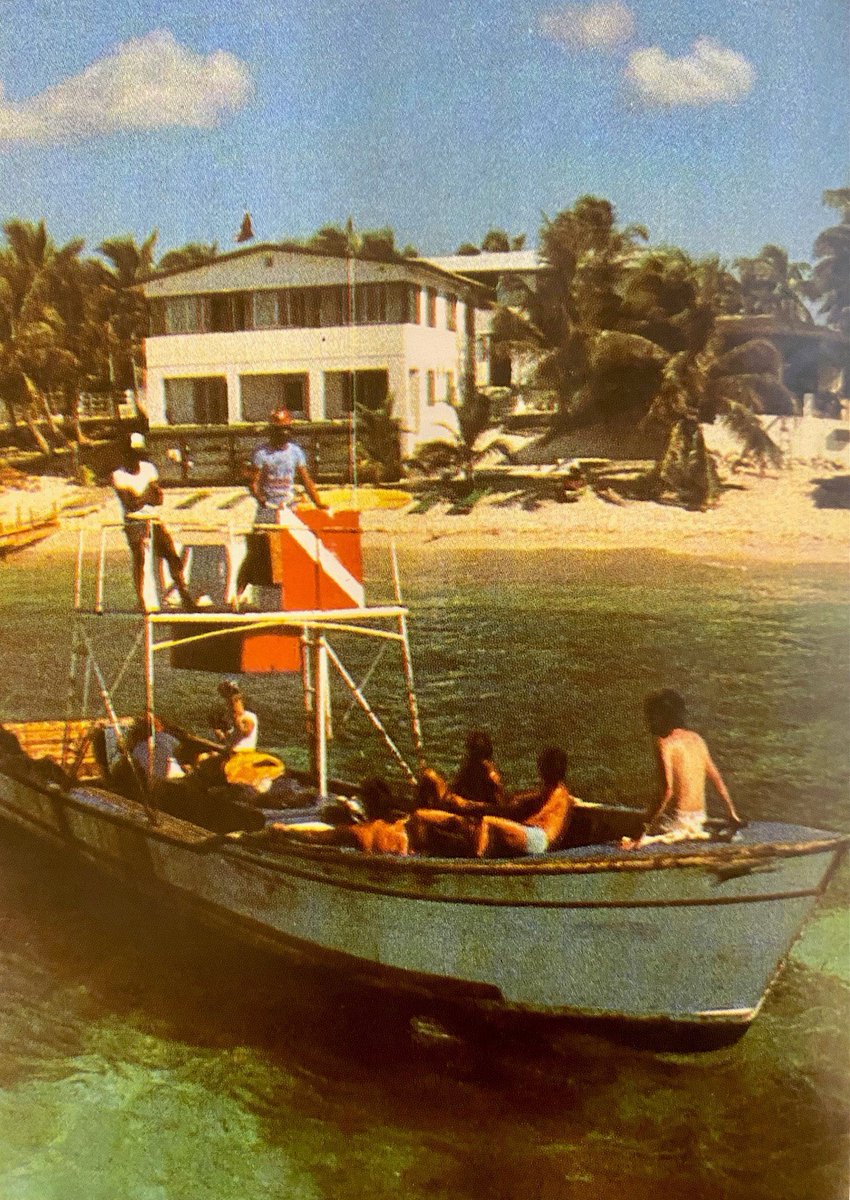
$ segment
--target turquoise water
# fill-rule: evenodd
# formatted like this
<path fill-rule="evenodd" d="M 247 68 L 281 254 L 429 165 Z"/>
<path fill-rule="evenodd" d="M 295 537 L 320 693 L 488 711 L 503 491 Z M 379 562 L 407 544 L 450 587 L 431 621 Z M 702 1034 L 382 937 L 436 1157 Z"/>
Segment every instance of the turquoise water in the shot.
<path fill-rule="evenodd" d="M 409 1021 L 420 1010 L 242 951 L 80 875 L 4 833 L 0 846 L 0 1192 L 4 1200 L 334 1197 L 654 1198 L 831 1200 L 847 1196 L 848 998 L 847 873 L 836 880 L 753 1027 L 739 1045 L 701 1056 L 651 1053 L 568 1029 L 480 1031 L 448 1039 L 424 1038 Z M 573 789 L 587 798 L 645 802 L 654 788 L 649 748 L 640 720 L 640 698 L 652 686 L 675 685 L 692 697 L 693 714 L 744 813 L 850 829 L 847 805 L 848 632 L 844 572 L 822 568 L 728 567 L 647 554 L 442 554 L 440 545 L 402 560 L 428 757 L 449 768 L 471 723 L 491 729 L 509 783 L 531 779 L 535 748 L 554 739 L 570 750 Z M 59 715 L 67 678 L 69 559 L 41 554 L 0 567 L 1 717 Z M 293 760 L 303 718 L 292 681 L 251 681 L 265 743 L 282 746 Z M 171 674 L 164 668 L 160 693 L 169 716 L 203 730 L 215 677 Z M 344 697 L 336 706 L 335 767 L 347 773 L 373 769 L 380 757 L 364 743 L 358 714 L 343 727 Z M 114 671 L 122 646 L 105 629 L 98 642 Z M 338 645 L 360 678 L 369 661 L 342 640 Z M 377 697 L 391 677 L 386 660 L 376 671 Z M 139 696 L 130 688 L 120 708 L 131 712 Z M 387 595 L 378 567 L 373 599 Z"/>

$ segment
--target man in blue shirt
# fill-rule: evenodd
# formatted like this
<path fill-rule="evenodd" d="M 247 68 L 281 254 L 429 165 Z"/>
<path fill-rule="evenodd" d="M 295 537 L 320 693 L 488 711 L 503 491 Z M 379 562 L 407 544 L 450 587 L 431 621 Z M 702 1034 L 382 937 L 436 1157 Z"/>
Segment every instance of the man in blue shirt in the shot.
<path fill-rule="evenodd" d="M 261 506 L 256 518 L 257 524 L 273 524 L 277 522 L 277 510 L 294 506 L 297 499 L 295 488 L 296 480 L 300 483 L 315 506 L 321 510 L 327 507 L 321 500 L 307 469 L 306 457 L 302 448 L 292 440 L 292 418 L 287 410 L 279 410 L 271 415 L 268 439 L 253 452 L 249 487 Z"/>

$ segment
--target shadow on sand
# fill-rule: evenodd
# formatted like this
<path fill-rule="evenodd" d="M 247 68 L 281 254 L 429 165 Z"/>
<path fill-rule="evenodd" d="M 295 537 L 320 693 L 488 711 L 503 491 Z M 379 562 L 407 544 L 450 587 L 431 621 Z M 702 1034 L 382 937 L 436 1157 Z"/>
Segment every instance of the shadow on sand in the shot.
<path fill-rule="evenodd" d="M 850 509 L 850 475 L 840 475 L 834 477 L 812 480 L 813 486 L 812 496 L 815 506 L 820 509 Z"/>

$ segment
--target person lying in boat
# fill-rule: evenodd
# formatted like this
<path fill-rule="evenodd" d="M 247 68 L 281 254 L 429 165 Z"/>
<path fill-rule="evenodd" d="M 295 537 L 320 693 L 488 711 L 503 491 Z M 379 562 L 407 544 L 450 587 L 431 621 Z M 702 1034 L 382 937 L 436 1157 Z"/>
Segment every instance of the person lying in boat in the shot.
<path fill-rule="evenodd" d="M 474 851 L 476 857 L 497 857 L 521 855 L 541 855 L 561 841 L 567 831 L 575 803 L 566 785 L 567 754 L 559 747 L 547 747 L 538 754 L 537 765 L 540 783 L 539 788 L 516 794 L 504 804 L 498 815 L 484 815 L 478 823 L 475 836 Z"/>
<path fill-rule="evenodd" d="M 743 824 L 735 808 L 725 784 L 702 737 L 687 727 L 686 705 L 682 696 L 671 688 L 648 694 L 644 702 L 645 719 L 654 741 L 661 786 L 660 798 L 649 812 L 644 832 L 638 839 L 623 839 L 622 846 L 629 849 L 656 843 L 669 844 L 681 841 L 708 839 L 711 835 L 706 828 L 706 781 L 710 781 L 724 804 L 731 824 L 737 828 Z"/>
<path fill-rule="evenodd" d="M 272 844 L 291 845 L 295 842 L 356 848 L 366 853 L 380 853 L 406 856 L 411 852 L 407 829 L 408 815 L 400 810 L 386 781 L 378 777 L 364 781 L 359 790 L 361 810 L 352 804 L 346 806 L 346 820 L 339 824 L 324 821 L 305 823 L 276 822 L 267 827 L 267 834 Z"/>
<path fill-rule="evenodd" d="M 480 730 L 470 730 L 466 736 L 464 757 L 450 785 L 436 770 L 425 768 L 421 773 L 416 792 L 416 808 L 411 823 L 411 839 L 417 853 L 451 853 L 458 850 L 463 854 L 472 854 L 478 818 L 486 813 L 498 811 L 504 799 L 502 778 L 493 761 L 493 744 L 489 734 Z"/>
<path fill-rule="evenodd" d="M 217 687 L 218 695 L 227 703 L 227 711 L 224 725 L 214 728 L 216 739 L 222 743 L 223 748 L 233 751 L 256 750 L 258 738 L 258 715 L 247 708 L 243 694 L 236 682 L 228 679 L 221 682 Z"/>

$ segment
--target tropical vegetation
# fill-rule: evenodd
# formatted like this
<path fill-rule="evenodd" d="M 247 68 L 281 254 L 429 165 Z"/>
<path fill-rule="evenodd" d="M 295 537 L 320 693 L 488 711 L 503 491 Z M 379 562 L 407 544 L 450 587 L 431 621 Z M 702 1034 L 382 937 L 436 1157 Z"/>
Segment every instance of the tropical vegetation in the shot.
<path fill-rule="evenodd" d="M 790 411 L 794 400 L 781 383 L 779 356 L 771 343 L 759 338 L 731 348 L 721 335 L 721 317 L 738 314 L 810 326 L 816 317 L 850 337 L 850 187 L 824 192 L 823 201 L 838 217 L 814 242 L 813 265 L 791 261 L 783 248 L 767 243 L 758 254 L 727 266 L 712 258 L 697 260 L 676 247 L 649 246 L 646 228 L 620 225 L 609 201 L 589 195 L 542 224 L 538 249 L 545 268 L 533 290 L 517 278 L 506 291 L 512 302 L 497 313 L 496 336 L 507 347 L 524 351 L 534 363 L 534 386 L 552 398 L 554 434 L 600 421 L 612 432 L 640 427 L 659 444 L 655 467 L 645 482 L 649 494 L 674 493 L 693 504 L 709 503 L 716 492 L 716 475 L 701 432 L 705 421 L 724 421 L 739 438 L 745 451 L 766 462 L 777 456 L 757 417 L 763 408 Z M 43 222 L 10 219 L 3 225 L 0 249 L 0 408 L 12 432 L 47 452 L 84 438 L 80 420 L 80 397 L 95 394 L 116 403 L 128 388 L 138 392 L 143 380 L 147 311 L 139 283 L 152 273 L 202 265 L 220 253 L 216 243 L 192 242 L 157 255 L 157 231 L 139 240 L 129 234 L 107 238 L 90 254 L 80 238 L 57 244 Z M 392 228 L 357 230 L 351 218 L 343 225 L 325 225 L 303 244 L 328 253 L 394 262 L 417 254 L 413 246 L 398 247 Z M 459 435 L 424 455 L 468 478 L 476 461 L 478 437 L 490 422 L 489 401 L 471 392 L 458 408 Z M 389 476 L 399 467 L 387 448 L 395 427 L 390 408 L 360 413 L 362 453 Z M 458 253 L 501 252 L 522 247 L 526 237 L 491 227 L 479 243 L 462 243 Z"/>

